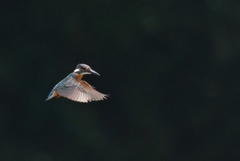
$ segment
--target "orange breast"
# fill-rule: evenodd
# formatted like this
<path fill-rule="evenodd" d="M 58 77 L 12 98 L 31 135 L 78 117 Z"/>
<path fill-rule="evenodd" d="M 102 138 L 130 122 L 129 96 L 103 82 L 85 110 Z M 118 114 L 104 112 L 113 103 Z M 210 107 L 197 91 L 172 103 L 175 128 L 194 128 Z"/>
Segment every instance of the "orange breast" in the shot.
<path fill-rule="evenodd" d="M 84 75 L 78 74 L 76 80 L 78 82 L 80 82 L 83 76 Z"/>

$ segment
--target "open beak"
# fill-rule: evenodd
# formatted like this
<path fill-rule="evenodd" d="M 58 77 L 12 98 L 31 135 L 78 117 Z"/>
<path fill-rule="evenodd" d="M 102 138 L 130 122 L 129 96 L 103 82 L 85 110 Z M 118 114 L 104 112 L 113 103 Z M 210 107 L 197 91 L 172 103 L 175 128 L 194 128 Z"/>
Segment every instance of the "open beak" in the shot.
<path fill-rule="evenodd" d="M 89 71 L 90 73 L 95 75 L 100 76 L 100 74 L 95 71 L 91 69 Z"/>

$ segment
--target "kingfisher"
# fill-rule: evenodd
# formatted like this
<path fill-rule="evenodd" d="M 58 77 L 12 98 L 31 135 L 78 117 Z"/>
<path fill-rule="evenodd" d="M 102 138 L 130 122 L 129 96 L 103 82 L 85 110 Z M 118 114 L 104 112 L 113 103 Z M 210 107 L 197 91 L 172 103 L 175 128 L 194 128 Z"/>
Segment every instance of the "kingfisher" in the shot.
<path fill-rule="evenodd" d="M 99 76 L 101 75 L 95 71 L 91 69 L 91 67 L 85 64 L 78 64 L 73 72 L 71 73 L 54 87 L 48 96 L 49 97 L 45 100 L 47 101 L 55 97 L 59 98 L 60 97 L 64 97 L 74 101 L 88 103 L 86 102 L 97 101 L 105 99 L 108 95 L 101 93 L 94 89 L 95 88 L 86 82 L 87 81 L 82 80 L 83 75 L 87 74 L 91 74 Z"/>

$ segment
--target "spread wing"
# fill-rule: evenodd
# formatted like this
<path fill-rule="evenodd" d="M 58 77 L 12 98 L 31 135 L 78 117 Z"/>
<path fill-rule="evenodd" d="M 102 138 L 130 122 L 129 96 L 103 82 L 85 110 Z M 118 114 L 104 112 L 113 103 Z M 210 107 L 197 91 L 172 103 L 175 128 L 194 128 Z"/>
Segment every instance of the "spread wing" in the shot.
<path fill-rule="evenodd" d="M 58 86 L 56 90 L 60 96 L 61 96 L 65 97 L 74 101 L 81 102 L 86 102 L 97 101 L 105 99 L 107 95 L 101 93 L 92 88 L 87 82 L 83 81 L 77 82 L 75 78 L 71 76 L 68 76 L 62 83 L 61 81 L 61 85 Z"/>
<path fill-rule="evenodd" d="M 107 95 L 105 94 L 103 94 L 94 89 L 91 85 L 84 81 L 82 81 L 79 83 L 83 86 L 86 93 L 90 98 L 89 102 L 90 101 L 97 101 L 101 100 L 106 99 Z"/>

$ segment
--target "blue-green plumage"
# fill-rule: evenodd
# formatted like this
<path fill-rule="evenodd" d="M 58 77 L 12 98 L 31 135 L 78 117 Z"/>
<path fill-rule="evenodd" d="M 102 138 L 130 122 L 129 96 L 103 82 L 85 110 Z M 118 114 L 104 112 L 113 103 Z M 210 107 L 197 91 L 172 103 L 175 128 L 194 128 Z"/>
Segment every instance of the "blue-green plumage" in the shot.
<path fill-rule="evenodd" d="M 98 73 L 91 69 L 88 65 L 84 64 L 78 64 L 76 68 L 73 73 L 71 73 L 65 78 L 56 85 L 55 86 L 50 93 L 47 98 L 46 101 L 51 99 L 55 97 L 61 97 L 59 96 L 65 97 L 74 101 L 83 102 L 88 102 L 101 100 L 106 99 L 107 95 L 101 93 L 92 88 L 93 87 L 86 82 L 82 80 L 81 79 L 84 74 L 92 74 L 99 75 Z"/>

